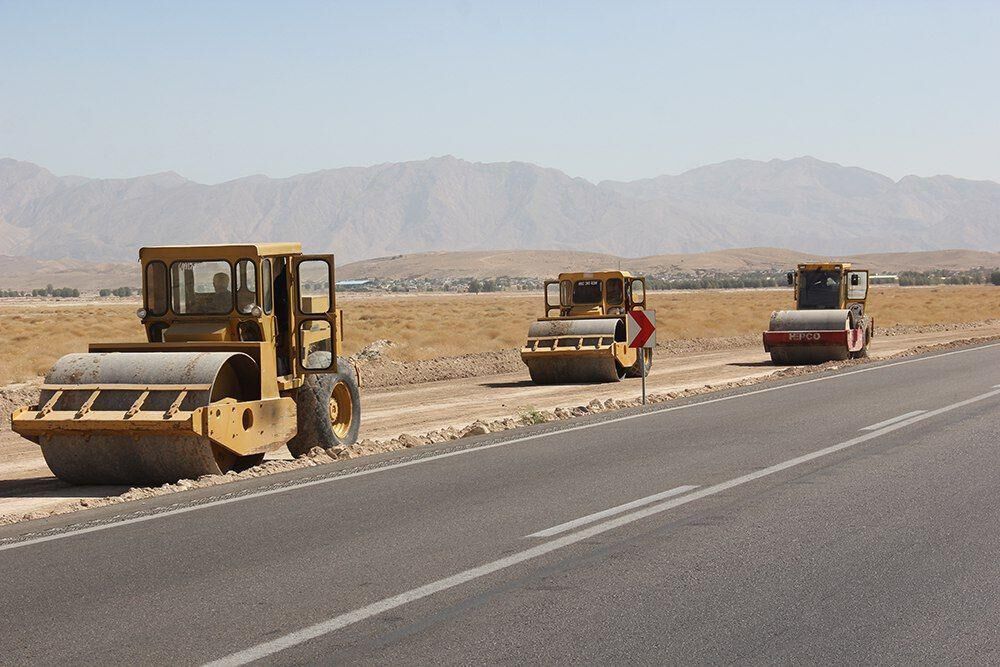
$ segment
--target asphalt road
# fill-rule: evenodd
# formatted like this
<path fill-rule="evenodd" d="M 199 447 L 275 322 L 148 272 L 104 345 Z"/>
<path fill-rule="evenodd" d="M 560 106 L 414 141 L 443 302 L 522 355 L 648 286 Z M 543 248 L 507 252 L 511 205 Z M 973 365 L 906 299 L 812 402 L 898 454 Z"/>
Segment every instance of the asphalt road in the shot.
<path fill-rule="evenodd" d="M 4 663 L 332 663 L 560 663 L 903 662 L 996 663 L 1000 657 L 1000 387 L 1000 344 L 809 376 L 642 410 L 537 427 L 444 447 L 199 491 L 0 530 L 0 654 Z"/>

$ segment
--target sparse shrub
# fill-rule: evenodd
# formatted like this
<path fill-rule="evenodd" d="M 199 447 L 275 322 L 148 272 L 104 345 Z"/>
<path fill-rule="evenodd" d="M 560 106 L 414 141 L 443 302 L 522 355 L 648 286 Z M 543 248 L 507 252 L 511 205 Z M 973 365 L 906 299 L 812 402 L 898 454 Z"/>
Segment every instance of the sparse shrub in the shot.
<path fill-rule="evenodd" d="M 522 414 L 522 420 L 530 424 L 537 424 L 544 423 L 546 420 L 544 414 L 535 408 L 531 408 Z"/>

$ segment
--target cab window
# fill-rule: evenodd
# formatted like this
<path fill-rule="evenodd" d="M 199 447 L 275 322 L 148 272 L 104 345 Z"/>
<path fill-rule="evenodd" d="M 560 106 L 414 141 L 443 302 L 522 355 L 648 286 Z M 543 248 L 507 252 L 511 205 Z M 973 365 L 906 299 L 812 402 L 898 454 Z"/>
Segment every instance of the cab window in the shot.
<path fill-rule="evenodd" d="M 236 299 L 238 312 L 242 314 L 249 314 L 256 303 L 257 297 L 256 264 L 251 260 L 246 259 L 238 261 L 236 269 L 237 281 L 237 286 Z"/>
<path fill-rule="evenodd" d="M 178 314 L 227 314 L 233 310 L 232 267 L 228 262 L 220 260 L 208 260 L 206 261 L 179 261 L 172 263 L 170 269 L 172 310 Z"/>
<path fill-rule="evenodd" d="M 261 280 L 263 308 L 265 314 L 270 314 L 273 308 L 272 291 L 272 283 L 271 264 L 270 259 L 263 259 L 261 266 Z"/>
<path fill-rule="evenodd" d="M 815 270 L 801 272 L 799 279 L 799 308 L 804 309 L 829 309 L 838 308 L 840 301 L 841 276 L 839 271 Z"/>
<path fill-rule="evenodd" d="M 599 280 L 581 280 L 575 282 L 573 292 L 573 304 L 597 304 L 602 302 L 602 282 Z"/>
<path fill-rule="evenodd" d="M 630 303 L 634 306 L 645 306 L 646 295 L 645 294 L 645 283 L 640 279 L 632 279 L 628 285 Z"/>
<path fill-rule="evenodd" d="M 328 313 L 331 308 L 331 285 L 332 269 L 329 263 L 324 259 L 310 259 L 299 262 L 297 266 L 298 276 L 299 308 L 300 312 L 306 315 Z"/>
<path fill-rule="evenodd" d="M 562 306 L 568 306 L 572 303 L 571 299 L 572 293 L 572 282 L 568 280 L 563 280 L 560 284 L 560 302 Z"/>
<path fill-rule="evenodd" d="M 606 284 L 607 296 L 607 302 L 611 305 L 619 305 L 623 302 L 624 294 L 623 283 L 621 279 L 613 278 L 608 280 Z"/>
<path fill-rule="evenodd" d="M 145 306 L 148 313 L 154 316 L 160 316 L 166 313 L 168 303 L 167 296 L 167 267 L 162 261 L 155 261 L 148 264 L 146 270 Z"/>

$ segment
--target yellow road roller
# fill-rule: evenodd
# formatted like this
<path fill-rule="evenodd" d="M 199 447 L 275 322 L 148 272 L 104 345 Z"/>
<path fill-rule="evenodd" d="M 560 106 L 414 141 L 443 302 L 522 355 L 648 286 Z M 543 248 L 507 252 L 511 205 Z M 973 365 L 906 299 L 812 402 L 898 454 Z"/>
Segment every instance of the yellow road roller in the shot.
<path fill-rule="evenodd" d="M 850 263 L 807 263 L 798 265 L 796 270 L 787 274 L 788 285 L 793 286 L 796 309 L 772 312 L 768 330 L 763 333 L 764 350 L 770 353 L 773 363 L 785 365 L 812 364 L 867 356 L 869 343 L 875 332 L 874 319 L 865 310 L 869 284 L 867 270 L 853 269 Z"/>
<path fill-rule="evenodd" d="M 59 359 L 44 379 L 38 405 L 18 408 L 12 415 L 12 429 L 40 446 L 48 466 L 57 477 L 72 484 L 151 485 L 244 469 L 260 462 L 266 453 L 287 444 L 293 455 L 299 456 L 313 448 L 352 444 L 356 440 L 361 416 L 356 368 L 340 355 L 343 332 L 343 312 L 336 308 L 333 255 L 303 255 L 299 243 L 147 247 L 140 250 L 144 301 L 137 313 L 148 339 L 141 343 L 92 343 L 88 353 L 70 354 Z"/>
<path fill-rule="evenodd" d="M 561 273 L 557 280 L 546 280 L 544 294 L 545 315 L 530 326 L 525 346 L 521 349 L 521 358 L 528 368 L 531 379 L 538 384 L 617 382 L 628 376 L 637 377 L 643 373 L 641 363 L 645 363 L 647 373 L 652 364 L 652 349 L 645 349 L 641 355 L 627 345 L 625 316 L 628 311 L 646 309 L 646 280 L 623 271 L 590 272 Z"/>

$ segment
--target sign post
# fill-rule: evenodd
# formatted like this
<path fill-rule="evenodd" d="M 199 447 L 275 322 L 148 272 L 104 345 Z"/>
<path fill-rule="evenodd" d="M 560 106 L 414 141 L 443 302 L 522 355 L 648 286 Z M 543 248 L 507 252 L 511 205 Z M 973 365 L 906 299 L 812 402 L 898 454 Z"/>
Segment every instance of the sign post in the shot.
<path fill-rule="evenodd" d="M 640 364 L 642 383 L 642 404 L 646 405 L 646 349 L 651 349 L 655 347 L 655 310 L 634 310 L 627 313 L 626 322 L 627 341 L 629 347 L 637 350 L 637 359 Z"/>

